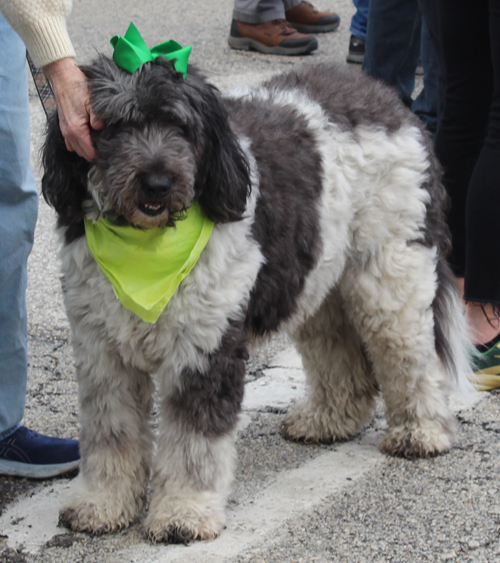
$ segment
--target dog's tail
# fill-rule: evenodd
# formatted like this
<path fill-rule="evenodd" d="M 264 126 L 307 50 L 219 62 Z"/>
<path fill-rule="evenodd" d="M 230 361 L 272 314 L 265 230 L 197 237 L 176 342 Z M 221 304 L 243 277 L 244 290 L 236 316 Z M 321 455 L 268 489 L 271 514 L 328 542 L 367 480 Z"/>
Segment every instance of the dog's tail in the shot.
<path fill-rule="evenodd" d="M 462 304 L 457 288 L 456 281 L 445 259 L 438 259 L 437 270 L 438 281 L 436 294 L 433 304 L 433 308 L 435 323 L 435 335 L 436 349 L 441 361 L 459 393 L 467 403 L 471 404 L 476 393 L 473 384 L 472 352 L 473 348 L 467 328 Z"/>

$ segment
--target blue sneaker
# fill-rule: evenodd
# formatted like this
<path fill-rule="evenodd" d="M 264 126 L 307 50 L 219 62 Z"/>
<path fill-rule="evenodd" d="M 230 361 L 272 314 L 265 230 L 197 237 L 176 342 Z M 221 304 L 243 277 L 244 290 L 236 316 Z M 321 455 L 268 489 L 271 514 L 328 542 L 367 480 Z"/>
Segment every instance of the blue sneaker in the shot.
<path fill-rule="evenodd" d="M 43 435 L 21 426 L 12 434 L 0 441 L 0 475 L 6 475 L 40 479 L 53 477 L 64 473 L 78 467 L 80 458 L 78 440 L 56 438 Z"/>

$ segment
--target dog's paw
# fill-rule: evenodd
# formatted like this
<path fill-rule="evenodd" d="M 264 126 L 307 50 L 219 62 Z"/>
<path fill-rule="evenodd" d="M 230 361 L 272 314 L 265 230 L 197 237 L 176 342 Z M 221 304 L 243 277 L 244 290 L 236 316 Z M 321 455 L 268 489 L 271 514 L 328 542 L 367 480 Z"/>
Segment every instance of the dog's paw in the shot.
<path fill-rule="evenodd" d="M 289 414 L 281 425 L 281 433 L 287 440 L 308 443 L 329 443 L 348 439 L 354 435 L 358 428 L 358 423 L 350 419 L 339 419 L 332 414 L 331 409 L 322 409 L 312 410 L 299 405 L 292 408 Z"/>
<path fill-rule="evenodd" d="M 128 508 L 114 499 L 109 498 L 105 501 L 101 500 L 97 502 L 91 499 L 79 499 L 72 502 L 61 510 L 59 516 L 59 524 L 77 532 L 85 532 L 94 535 L 101 535 L 107 533 L 115 532 L 127 527 L 136 519 L 144 503 L 143 501 L 139 502 Z"/>
<path fill-rule="evenodd" d="M 154 543 L 160 542 L 171 543 L 182 543 L 187 544 L 195 540 L 212 540 L 220 534 L 225 524 L 224 507 L 211 504 L 202 504 L 195 502 L 191 499 L 168 501 L 153 502 L 148 516 L 145 523 L 145 536 Z"/>
<path fill-rule="evenodd" d="M 145 537 L 153 543 L 163 542 L 166 543 L 182 543 L 186 545 L 196 540 L 211 540 L 216 538 L 220 533 L 224 526 L 217 523 L 205 522 L 196 523 L 183 521 L 170 521 L 167 523 L 160 521 L 154 521 L 146 528 Z"/>
<path fill-rule="evenodd" d="M 431 422 L 407 425 L 407 427 L 401 426 L 394 428 L 390 428 L 380 445 L 380 449 L 389 455 L 411 459 L 434 457 L 448 451 L 451 447 L 455 431 L 456 424 L 454 420 L 450 420 L 445 424 L 438 424 Z"/>

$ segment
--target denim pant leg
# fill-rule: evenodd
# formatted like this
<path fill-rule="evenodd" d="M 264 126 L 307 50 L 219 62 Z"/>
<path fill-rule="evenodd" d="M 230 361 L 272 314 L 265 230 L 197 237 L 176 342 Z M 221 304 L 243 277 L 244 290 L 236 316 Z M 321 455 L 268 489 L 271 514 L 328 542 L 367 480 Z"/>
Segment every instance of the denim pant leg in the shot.
<path fill-rule="evenodd" d="M 30 164 L 30 131 L 28 93 L 25 46 L 0 14 L 0 235 L 0 439 L 15 430 L 23 417 L 25 403 L 27 370 L 27 317 L 25 300 L 28 256 L 32 247 L 38 206 L 38 195 Z"/>
<path fill-rule="evenodd" d="M 429 30 L 425 22 L 422 22 L 421 49 L 421 54 L 422 64 L 424 71 L 424 86 L 418 97 L 413 101 L 412 110 L 421 120 L 424 124 L 434 140 L 436 135 L 442 108 L 440 97 L 440 78 L 439 63 L 432 44 Z"/>
<path fill-rule="evenodd" d="M 418 4 L 425 24 L 425 31 L 423 26 L 422 36 L 423 36 L 421 49 L 425 76 L 425 60 L 430 55 L 435 61 L 430 63 L 432 69 L 431 74 L 433 81 L 436 72 L 438 77 L 438 85 L 437 85 L 439 101 L 438 102 L 438 125 L 442 114 L 444 106 L 444 94 L 445 90 L 444 75 L 444 63 L 442 58 L 441 45 L 439 31 L 439 12 L 436 0 L 418 0 Z"/>
<path fill-rule="evenodd" d="M 353 0 L 353 3 L 357 11 L 354 15 L 351 20 L 350 32 L 357 37 L 365 41 L 366 41 L 369 6 L 369 0 Z"/>
<path fill-rule="evenodd" d="M 369 75 L 381 80 L 396 89 L 404 103 L 411 108 L 413 91 L 415 82 L 415 71 L 420 54 L 421 17 L 416 0 L 370 0 L 367 35 L 363 68 Z"/>

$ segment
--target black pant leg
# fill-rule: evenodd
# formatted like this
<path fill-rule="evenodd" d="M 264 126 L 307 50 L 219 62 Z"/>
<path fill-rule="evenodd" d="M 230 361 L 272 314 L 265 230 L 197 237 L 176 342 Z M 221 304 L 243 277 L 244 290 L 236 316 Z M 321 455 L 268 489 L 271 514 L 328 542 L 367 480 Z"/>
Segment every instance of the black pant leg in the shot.
<path fill-rule="evenodd" d="M 444 170 L 444 183 L 451 199 L 451 207 L 448 217 L 452 238 L 453 249 L 449 260 L 456 276 L 465 276 L 465 253 L 466 243 L 465 224 L 467 193 L 473 170 L 484 141 L 493 89 L 488 20 L 488 0 L 438 0 L 439 16 L 439 28 L 445 83 L 444 109 L 435 144 L 436 152 Z"/>
<path fill-rule="evenodd" d="M 468 191 L 466 217 L 466 258 L 465 281 L 465 298 L 473 302 L 483 302 L 500 304 L 500 134 L 500 0 L 489 0 L 489 34 L 493 84 L 494 88 L 487 121 L 487 136 L 473 171 Z"/>

